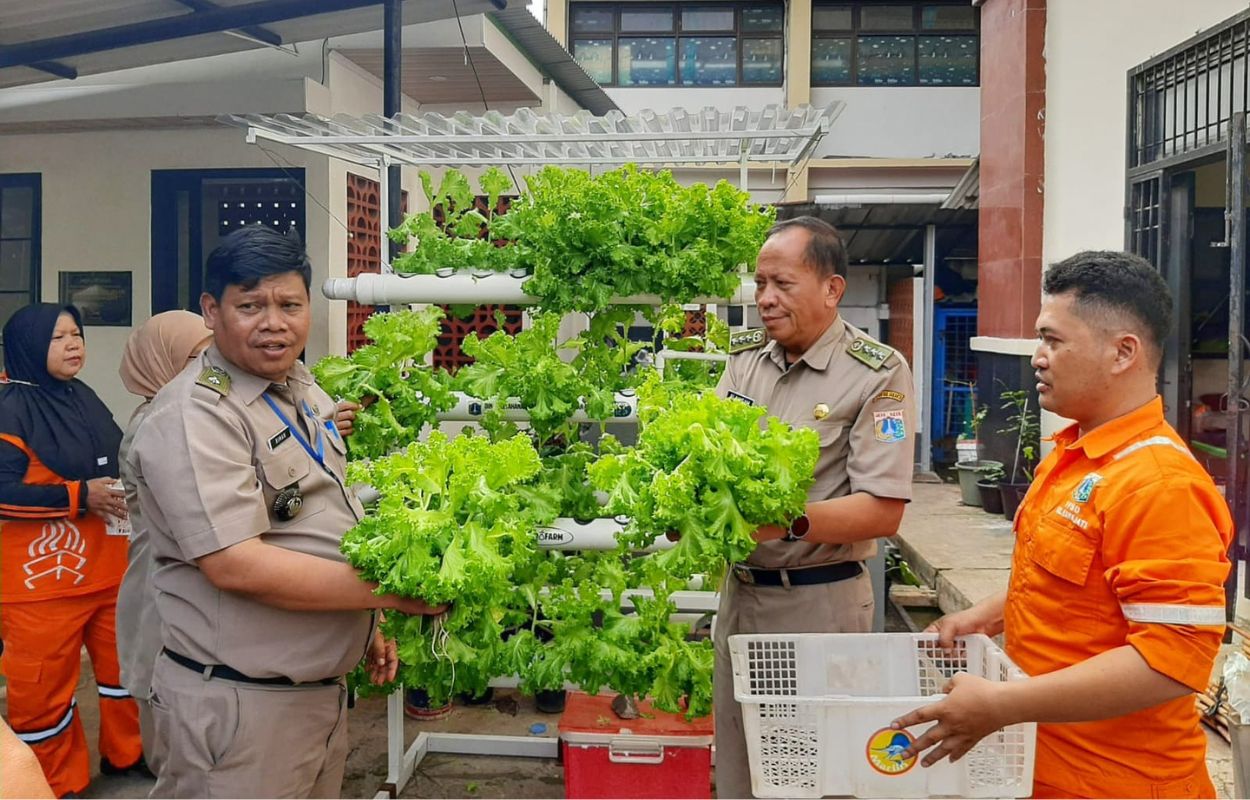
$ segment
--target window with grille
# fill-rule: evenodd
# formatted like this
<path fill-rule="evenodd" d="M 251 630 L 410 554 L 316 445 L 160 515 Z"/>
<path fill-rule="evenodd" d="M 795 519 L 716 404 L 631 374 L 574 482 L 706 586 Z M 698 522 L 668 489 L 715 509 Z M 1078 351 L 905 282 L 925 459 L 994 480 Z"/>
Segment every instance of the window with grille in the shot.
<path fill-rule="evenodd" d="M 574 2 L 570 7 L 570 40 L 573 56 L 596 82 L 606 86 L 782 86 L 783 73 L 784 4 L 775 2 L 631 3 Z"/>
<path fill-rule="evenodd" d="M 979 11 L 967 2 L 935 3 L 818 2 L 812 10 L 812 86 L 974 86 L 979 84 Z"/>
<path fill-rule="evenodd" d="M 41 176 L 37 174 L 0 174 L 0 329 L 17 310 L 39 299 L 40 270 Z M 0 369 L 2 369 L 3 343 L 0 339 Z"/>

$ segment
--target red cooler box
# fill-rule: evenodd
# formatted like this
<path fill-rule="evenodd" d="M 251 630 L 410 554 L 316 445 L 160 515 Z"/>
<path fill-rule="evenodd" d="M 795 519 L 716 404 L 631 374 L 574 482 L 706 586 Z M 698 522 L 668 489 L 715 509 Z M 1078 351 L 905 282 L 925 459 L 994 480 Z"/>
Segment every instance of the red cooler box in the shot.
<path fill-rule="evenodd" d="M 611 708 L 612 694 L 592 696 L 578 692 L 570 692 L 559 727 L 565 778 L 565 796 L 571 800 L 586 798 L 710 798 L 711 748 L 713 737 L 713 717 L 707 716 L 687 722 L 683 716 L 654 710 L 648 700 L 639 704 L 643 717 L 632 720 L 621 720 Z"/>

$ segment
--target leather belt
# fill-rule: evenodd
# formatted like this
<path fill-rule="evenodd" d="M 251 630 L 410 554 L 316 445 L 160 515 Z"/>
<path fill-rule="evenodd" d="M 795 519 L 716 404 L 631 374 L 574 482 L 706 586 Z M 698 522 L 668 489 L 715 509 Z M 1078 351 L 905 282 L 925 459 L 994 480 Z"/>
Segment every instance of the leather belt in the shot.
<path fill-rule="evenodd" d="M 735 576 L 742 583 L 765 586 L 793 586 L 816 585 L 836 582 L 856 577 L 864 571 L 861 564 L 855 561 L 820 566 L 799 568 L 767 569 L 755 568 L 736 563 L 732 568 Z"/>
<path fill-rule="evenodd" d="M 205 680 L 216 678 L 259 685 L 298 686 L 312 686 L 316 685 L 327 686 L 336 684 L 341 681 L 341 677 L 329 678 L 305 682 L 297 682 L 285 677 L 280 677 L 257 678 L 246 675 L 226 665 L 206 665 L 166 648 L 162 648 L 163 653 L 176 664 L 201 674 Z"/>

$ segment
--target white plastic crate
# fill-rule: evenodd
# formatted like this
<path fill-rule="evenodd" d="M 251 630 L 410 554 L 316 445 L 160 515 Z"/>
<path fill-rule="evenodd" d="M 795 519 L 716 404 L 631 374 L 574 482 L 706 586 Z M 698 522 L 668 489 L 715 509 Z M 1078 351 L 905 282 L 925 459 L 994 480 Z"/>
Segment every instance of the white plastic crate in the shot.
<path fill-rule="evenodd" d="M 909 711 L 939 700 L 946 682 L 959 671 L 996 681 L 1019 680 L 1026 677 L 988 637 L 977 635 L 961 638 L 950 652 L 939 647 L 935 634 L 835 634 L 737 635 L 729 637 L 735 697 L 741 703 L 754 792 L 757 797 L 815 798 L 832 795 L 864 798 L 985 797 L 1027 797 L 1032 790 L 1036 724 L 1017 724 L 988 736 L 953 765 L 948 758 L 931 767 L 923 767 L 918 758 L 905 761 L 894 756 L 909 740 L 896 739 L 900 732 L 888 730 L 891 722 Z M 915 726 L 907 733 L 917 738 L 927 726 Z"/>

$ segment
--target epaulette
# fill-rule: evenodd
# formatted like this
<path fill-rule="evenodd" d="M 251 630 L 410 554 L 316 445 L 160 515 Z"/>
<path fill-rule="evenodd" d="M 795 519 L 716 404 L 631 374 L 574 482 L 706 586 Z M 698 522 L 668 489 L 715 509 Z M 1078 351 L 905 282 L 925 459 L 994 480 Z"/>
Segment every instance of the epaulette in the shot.
<path fill-rule="evenodd" d="M 855 338 L 848 346 L 847 352 L 854 358 L 874 370 L 880 370 L 893 353 L 891 349 L 863 336 Z"/>
<path fill-rule="evenodd" d="M 762 347 L 768 342 L 764 329 L 758 328 L 734 332 L 731 332 L 729 339 L 729 353 L 734 354 Z"/>
<path fill-rule="evenodd" d="M 231 385 L 231 379 L 229 375 L 224 369 L 214 366 L 206 366 L 196 380 L 196 384 L 210 389 L 224 398 L 229 392 Z"/>

